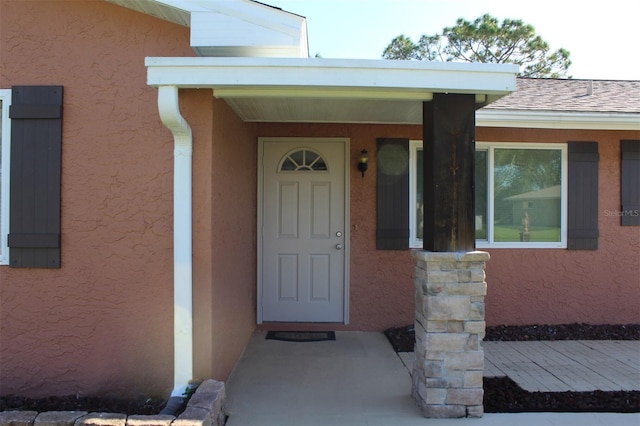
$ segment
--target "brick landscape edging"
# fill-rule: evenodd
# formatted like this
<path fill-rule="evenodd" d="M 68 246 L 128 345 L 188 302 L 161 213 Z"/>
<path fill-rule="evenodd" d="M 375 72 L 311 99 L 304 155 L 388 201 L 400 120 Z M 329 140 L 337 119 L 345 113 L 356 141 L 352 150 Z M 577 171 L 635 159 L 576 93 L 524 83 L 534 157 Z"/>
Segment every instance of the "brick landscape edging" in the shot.
<path fill-rule="evenodd" d="M 224 382 L 209 379 L 202 383 L 188 401 L 186 409 L 177 417 L 169 415 L 134 415 L 128 416 L 124 414 L 112 413 L 90 413 L 83 411 L 53 411 L 39 413 L 35 411 L 8 411 L 0 412 L 0 426 L 223 426 L 226 418 L 225 407 L 226 395 Z"/>

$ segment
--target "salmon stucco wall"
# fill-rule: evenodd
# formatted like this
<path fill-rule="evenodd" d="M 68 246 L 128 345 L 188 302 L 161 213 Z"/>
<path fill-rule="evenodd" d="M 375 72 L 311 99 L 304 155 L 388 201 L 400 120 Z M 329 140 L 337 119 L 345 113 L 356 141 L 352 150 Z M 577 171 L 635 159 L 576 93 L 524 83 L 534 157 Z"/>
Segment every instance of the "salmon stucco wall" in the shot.
<path fill-rule="evenodd" d="M 600 212 L 599 216 L 600 238 L 598 251 L 577 251 L 562 249 L 489 249 L 491 259 L 487 267 L 488 294 L 486 298 L 486 317 L 488 325 L 511 324 L 551 324 L 581 322 L 596 324 L 635 323 L 640 322 L 640 288 L 639 253 L 640 229 L 636 227 L 620 227 L 618 217 L 607 216 L 605 212 L 620 210 L 619 139 L 639 139 L 639 132 L 569 131 L 530 129 L 497 129 L 477 128 L 477 140 L 491 142 L 536 142 L 565 143 L 571 140 L 600 141 Z M 306 137 L 310 135 L 322 137 L 349 137 L 351 145 L 351 208 L 350 324 L 337 329 L 382 330 L 388 327 L 412 324 L 414 319 L 413 251 L 380 251 L 375 248 L 376 226 L 376 137 L 401 137 L 422 140 L 421 126 L 361 125 L 331 124 L 325 125 L 293 124 L 262 124 L 258 129 L 258 136 Z M 371 166 L 363 178 L 355 167 L 362 148 L 369 150 Z M 261 328 L 274 328 L 270 325 Z"/>
<path fill-rule="evenodd" d="M 13 85 L 64 85 L 62 165 L 62 267 L 58 269 L 18 269 L 0 266 L 0 393 L 38 397 L 54 394 L 92 394 L 117 393 L 121 396 L 146 394 L 166 396 L 173 386 L 173 343 L 172 202 L 173 136 L 159 121 L 156 89 L 146 86 L 145 56 L 194 56 L 189 46 L 189 29 L 101 1 L 0 1 L 0 88 L 9 88 Z"/>
<path fill-rule="evenodd" d="M 173 137 L 158 119 L 156 90 L 146 85 L 145 56 L 195 56 L 189 45 L 189 29 L 101 1 L 60 1 L 0 0 L 0 89 L 18 85 L 64 85 L 62 181 L 62 267 L 58 269 L 18 269 L 0 265 L 0 393 L 40 397 L 52 394 L 167 395 L 173 386 Z M 214 98 L 211 90 L 181 90 L 180 107 L 194 131 L 194 364 L 196 378 L 226 379 L 255 326 L 256 299 L 256 206 L 257 136 L 350 137 L 350 225 L 350 323 L 336 330 L 377 330 L 414 323 L 414 251 L 376 251 L 376 137 L 422 138 L 422 126 L 376 125 L 243 123 L 224 102 Z M 617 216 L 605 214 L 619 209 L 619 139 L 640 139 L 638 132 L 478 129 L 478 141 L 541 142 L 600 141 L 600 238 L 598 251 L 492 249 L 487 271 L 486 317 L 489 325 L 568 322 L 611 323 L 640 322 L 640 228 L 620 226 Z M 372 164 L 363 178 L 355 167 L 360 150 L 368 149 Z"/>
<path fill-rule="evenodd" d="M 620 227 L 620 218 L 612 213 L 620 210 L 620 139 L 640 139 L 640 131 L 595 131 L 477 128 L 478 141 L 501 142 L 534 142 L 565 143 L 569 141 L 597 141 L 599 145 L 599 195 L 598 224 L 599 230 L 598 251 L 581 251 L 562 249 L 488 249 L 491 259 L 487 266 L 488 294 L 485 298 L 487 325 L 510 324 L 514 325 L 533 324 L 555 324 L 581 322 L 593 324 L 623 324 L 640 322 L 640 227 Z"/>
<path fill-rule="evenodd" d="M 224 101 L 215 100 L 210 90 L 181 90 L 181 110 L 194 132 L 193 173 L 193 259 L 194 341 L 194 378 L 226 380 L 245 347 L 255 327 L 256 319 L 256 203 L 257 143 L 254 124 L 242 122 Z"/>

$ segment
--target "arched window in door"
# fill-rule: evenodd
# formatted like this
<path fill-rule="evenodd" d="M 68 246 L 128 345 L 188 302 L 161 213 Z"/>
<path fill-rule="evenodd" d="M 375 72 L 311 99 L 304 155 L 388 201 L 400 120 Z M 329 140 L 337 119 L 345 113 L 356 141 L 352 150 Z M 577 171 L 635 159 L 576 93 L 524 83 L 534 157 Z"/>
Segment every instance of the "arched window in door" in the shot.
<path fill-rule="evenodd" d="M 281 161 L 278 172 L 305 172 L 309 171 L 318 172 L 324 172 L 328 171 L 328 167 L 326 161 L 320 154 L 313 150 L 306 148 L 297 149 L 286 154 Z"/>

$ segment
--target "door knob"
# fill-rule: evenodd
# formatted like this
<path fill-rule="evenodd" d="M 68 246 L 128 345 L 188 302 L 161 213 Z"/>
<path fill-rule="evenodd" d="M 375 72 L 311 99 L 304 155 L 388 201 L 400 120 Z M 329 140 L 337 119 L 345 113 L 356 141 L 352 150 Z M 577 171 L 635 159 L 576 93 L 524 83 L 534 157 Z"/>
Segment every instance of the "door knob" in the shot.
<path fill-rule="evenodd" d="M 342 244 L 336 244 L 336 246 L 335 246 L 337 250 L 342 250 L 343 246 Z"/>

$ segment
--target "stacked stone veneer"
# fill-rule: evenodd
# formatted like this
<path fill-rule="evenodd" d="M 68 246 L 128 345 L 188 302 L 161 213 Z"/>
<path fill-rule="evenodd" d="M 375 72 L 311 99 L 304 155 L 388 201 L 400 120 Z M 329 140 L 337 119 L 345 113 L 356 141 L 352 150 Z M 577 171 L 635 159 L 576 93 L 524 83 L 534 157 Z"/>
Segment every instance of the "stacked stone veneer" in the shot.
<path fill-rule="evenodd" d="M 124 414 L 110 413 L 92 413 L 77 411 L 56 411 L 39 413 L 35 411 L 8 411 L 0 412 L 0 426 L 151 426 L 224 426 L 226 419 L 224 411 L 224 406 L 226 395 L 223 381 L 207 380 L 202 383 L 191 397 L 185 409 L 177 418 L 170 415 L 134 415 L 128 416 Z"/>
<path fill-rule="evenodd" d="M 416 287 L 415 354 L 412 394 L 426 417 L 446 418 L 465 417 L 481 417 L 483 413 L 483 378 L 484 356 L 482 345 L 486 327 L 484 315 L 484 298 L 486 294 L 485 267 L 490 255 L 485 252 L 440 253 L 421 251 L 416 253 L 415 283 Z"/>

